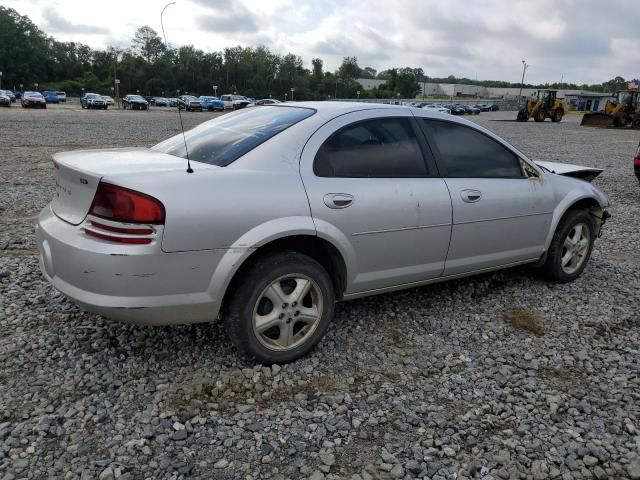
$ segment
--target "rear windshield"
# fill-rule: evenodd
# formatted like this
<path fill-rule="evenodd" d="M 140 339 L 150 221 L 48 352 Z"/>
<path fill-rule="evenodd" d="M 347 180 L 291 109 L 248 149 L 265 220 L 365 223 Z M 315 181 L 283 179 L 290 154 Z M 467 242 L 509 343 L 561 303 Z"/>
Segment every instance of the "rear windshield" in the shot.
<path fill-rule="evenodd" d="M 302 107 L 273 107 L 250 108 L 227 114 L 204 123 L 191 130 L 184 132 L 190 160 L 197 161 L 218 166 L 226 166 L 254 148 L 289 127 L 314 114 L 315 110 Z M 181 157 L 186 159 L 185 142 L 181 133 L 152 147 L 154 150 Z"/>

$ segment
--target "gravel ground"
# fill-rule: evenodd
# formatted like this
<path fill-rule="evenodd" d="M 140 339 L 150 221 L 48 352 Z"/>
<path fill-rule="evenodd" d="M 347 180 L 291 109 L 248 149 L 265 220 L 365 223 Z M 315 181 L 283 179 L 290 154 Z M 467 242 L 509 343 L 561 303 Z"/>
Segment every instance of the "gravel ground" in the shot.
<path fill-rule="evenodd" d="M 596 181 L 610 195 L 612 216 L 583 276 L 571 285 L 555 285 L 530 277 L 526 270 L 512 270 L 340 304 L 326 338 L 310 356 L 292 364 L 267 368 L 238 358 L 225 339 L 221 325 L 145 328 L 116 323 L 81 311 L 55 291 L 40 276 L 33 237 L 34 219 L 53 195 L 52 152 L 83 147 L 149 145 L 176 132 L 176 117 L 168 111 L 132 112 L 87 112 L 67 105 L 45 111 L 26 111 L 19 108 L 0 110 L 0 478 L 129 479 L 199 478 L 216 479 L 339 479 L 404 478 L 453 479 L 640 478 L 640 368 L 638 302 L 640 287 L 640 188 L 630 169 L 638 132 L 580 128 L 578 116 L 568 116 L 560 125 L 491 121 L 516 116 L 511 112 L 484 114 L 472 119 L 504 136 L 532 158 L 598 166 L 607 169 Z M 195 113 L 183 115 L 190 127 L 214 115 Z"/>

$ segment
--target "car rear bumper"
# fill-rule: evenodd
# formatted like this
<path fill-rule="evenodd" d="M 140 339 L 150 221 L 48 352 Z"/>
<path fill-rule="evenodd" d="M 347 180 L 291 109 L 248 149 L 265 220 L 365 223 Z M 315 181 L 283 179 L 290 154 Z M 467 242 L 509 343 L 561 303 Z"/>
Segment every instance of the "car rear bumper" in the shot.
<path fill-rule="evenodd" d="M 214 320 L 219 310 L 220 299 L 215 299 L 209 290 L 215 268 L 227 250 L 207 250 L 187 252 L 166 253 L 161 250 L 160 242 L 144 245 L 121 245 L 89 237 L 84 233 L 82 225 L 74 226 L 58 218 L 48 205 L 39 215 L 36 236 L 41 270 L 45 278 L 58 290 L 83 309 L 114 319 L 145 325 L 161 325 L 199 323 Z"/>

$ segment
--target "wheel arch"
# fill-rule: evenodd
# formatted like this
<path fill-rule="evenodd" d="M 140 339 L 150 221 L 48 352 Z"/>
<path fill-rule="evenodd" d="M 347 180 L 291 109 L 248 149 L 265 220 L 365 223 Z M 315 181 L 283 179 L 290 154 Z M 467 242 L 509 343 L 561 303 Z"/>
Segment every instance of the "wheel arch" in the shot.
<path fill-rule="evenodd" d="M 545 243 L 545 250 L 548 250 L 554 234 L 563 218 L 571 211 L 576 210 L 587 210 L 594 216 L 599 219 L 598 231 L 603 222 L 602 215 L 605 207 L 600 202 L 597 198 L 585 194 L 581 195 L 576 194 L 565 198 L 556 208 L 553 214 L 551 224 Z"/>
<path fill-rule="evenodd" d="M 342 297 L 347 285 L 347 264 L 341 251 L 331 242 L 318 236 L 313 233 L 295 233 L 273 238 L 259 245 L 246 249 L 242 253 L 235 251 L 240 249 L 230 249 L 230 254 L 236 257 L 226 278 L 218 285 L 220 312 L 224 312 L 230 298 L 230 293 L 233 289 L 234 284 L 241 281 L 246 271 L 267 254 L 277 251 L 294 251 L 306 255 L 315 260 L 326 269 L 331 279 L 337 300 Z"/>

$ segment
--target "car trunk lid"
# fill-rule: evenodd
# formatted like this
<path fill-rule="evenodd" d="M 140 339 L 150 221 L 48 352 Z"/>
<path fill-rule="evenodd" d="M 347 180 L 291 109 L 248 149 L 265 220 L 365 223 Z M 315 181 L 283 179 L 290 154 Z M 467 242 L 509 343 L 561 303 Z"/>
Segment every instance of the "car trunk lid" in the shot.
<path fill-rule="evenodd" d="M 182 170 L 186 170 L 187 164 L 185 159 L 144 148 L 124 148 L 118 149 L 84 150 L 54 154 L 53 160 L 56 172 L 56 192 L 52 204 L 53 212 L 61 219 L 72 224 L 77 225 L 83 221 L 89 211 L 99 183 L 103 177 L 108 177 L 111 182 L 119 177 L 137 173 L 155 173 Z M 199 164 L 199 168 L 210 168 L 205 164 Z"/>

